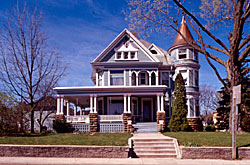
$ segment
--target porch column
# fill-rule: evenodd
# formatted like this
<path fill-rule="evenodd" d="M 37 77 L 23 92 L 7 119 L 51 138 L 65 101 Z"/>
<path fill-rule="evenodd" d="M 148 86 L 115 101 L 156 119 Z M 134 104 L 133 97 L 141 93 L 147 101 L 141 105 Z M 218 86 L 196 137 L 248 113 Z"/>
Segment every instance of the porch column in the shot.
<path fill-rule="evenodd" d="M 76 116 L 77 110 L 77 105 L 75 103 L 74 108 L 74 116 Z"/>
<path fill-rule="evenodd" d="M 97 113 L 97 96 L 94 96 L 94 113 Z"/>
<path fill-rule="evenodd" d="M 165 112 L 164 109 L 164 98 L 162 94 L 161 96 L 161 112 Z"/>
<path fill-rule="evenodd" d="M 151 86 L 151 76 L 152 72 L 147 73 L 149 74 L 149 86 Z"/>
<path fill-rule="evenodd" d="M 125 96 L 124 94 L 124 113 L 127 113 L 127 99 L 126 101 L 127 97 L 126 94 Z"/>
<path fill-rule="evenodd" d="M 159 73 L 157 69 L 156 74 L 156 85 L 159 85 Z"/>
<path fill-rule="evenodd" d="M 128 113 L 131 113 L 131 95 L 128 95 Z"/>
<path fill-rule="evenodd" d="M 60 114 L 63 114 L 64 103 L 63 96 L 61 99 L 61 107 Z"/>
<path fill-rule="evenodd" d="M 70 104 L 68 100 L 66 104 L 67 104 L 67 116 L 69 116 L 69 112 Z"/>
<path fill-rule="evenodd" d="M 61 110 L 60 105 L 61 105 L 60 102 L 60 97 L 57 97 L 57 114 L 56 112 L 57 115 L 60 114 L 60 108 Z"/>
<path fill-rule="evenodd" d="M 93 113 L 93 96 L 90 96 L 90 113 Z"/>
<path fill-rule="evenodd" d="M 80 107 L 80 116 L 82 116 L 82 107 Z"/>
<path fill-rule="evenodd" d="M 160 109 L 160 97 L 161 96 L 157 95 L 157 112 L 158 112 L 162 111 Z"/>

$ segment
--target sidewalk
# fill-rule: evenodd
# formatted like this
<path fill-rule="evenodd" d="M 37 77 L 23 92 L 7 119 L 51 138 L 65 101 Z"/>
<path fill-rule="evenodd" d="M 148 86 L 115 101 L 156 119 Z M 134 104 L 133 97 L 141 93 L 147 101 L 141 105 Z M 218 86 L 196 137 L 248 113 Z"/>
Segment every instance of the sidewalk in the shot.
<path fill-rule="evenodd" d="M 67 164 L 78 165 L 82 164 L 87 165 L 110 165 L 114 164 L 119 165 L 128 165 L 126 164 L 133 165 L 151 165 L 156 164 L 173 165 L 177 164 L 178 165 L 201 165 L 199 164 L 206 165 L 248 165 L 250 164 L 250 160 L 237 160 L 233 161 L 227 160 L 222 160 L 194 159 L 145 159 L 138 159 L 136 158 L 132 159 L 126 158 L 128 159 L 106 158 L 52 158 L 32 157 L 0 157 L 0 164 L 3 165 L 8 165 L 12 164 L 21 165 L 46 165 L 65 165 Z"/>

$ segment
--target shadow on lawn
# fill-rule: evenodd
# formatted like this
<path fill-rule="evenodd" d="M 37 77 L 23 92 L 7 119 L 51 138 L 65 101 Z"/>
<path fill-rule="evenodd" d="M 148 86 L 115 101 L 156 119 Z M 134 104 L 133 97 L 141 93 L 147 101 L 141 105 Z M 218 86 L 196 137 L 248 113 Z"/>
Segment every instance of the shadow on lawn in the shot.
<path fill-rule="evenodd" d="M 250 143 L 248 144 L 247 144 L 239 146 L 237 147 L 250 147 Z"/>

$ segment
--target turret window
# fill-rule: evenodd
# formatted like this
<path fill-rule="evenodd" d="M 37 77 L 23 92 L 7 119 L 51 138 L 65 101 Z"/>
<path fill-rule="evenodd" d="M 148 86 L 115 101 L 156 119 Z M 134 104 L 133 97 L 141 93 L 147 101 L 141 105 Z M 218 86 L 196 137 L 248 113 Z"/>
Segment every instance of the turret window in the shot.
<path fill-rule="evenodd" d="M 186 59 L 187 58 L 187 54 L 186 49 L 179 49 L 178 54 L 179 59 Z"/>

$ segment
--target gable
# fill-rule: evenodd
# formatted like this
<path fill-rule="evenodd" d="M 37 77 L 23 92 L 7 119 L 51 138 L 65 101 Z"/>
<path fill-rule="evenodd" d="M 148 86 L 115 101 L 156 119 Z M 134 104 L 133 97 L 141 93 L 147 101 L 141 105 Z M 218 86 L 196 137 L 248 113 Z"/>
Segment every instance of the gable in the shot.
<path fill-rule="evenodd" d="M 127 30 L 126 29 L 121 33 L 110 43 L 108 47 L 103 50 L 103 52 L 91 63 L 100 62 L 129 62 L 133 61 L 144 62 L 159 62 L 159 60 L 153 56 L 151 52 L 131 33 Z M 118 59 L 116 55 L 117 52 L 121 52 L 124 53 L 129 52 L 129 57 L 133 57 L 131 56 L 133 55 L 130 56 L 130 52 L 136 52 L 136 58 L 132 59 L 133 58 L 129 58 L 125 59 L 125 58 Z M 122 57 L 126 57 L 126 55 L 122 53 Z"/>

